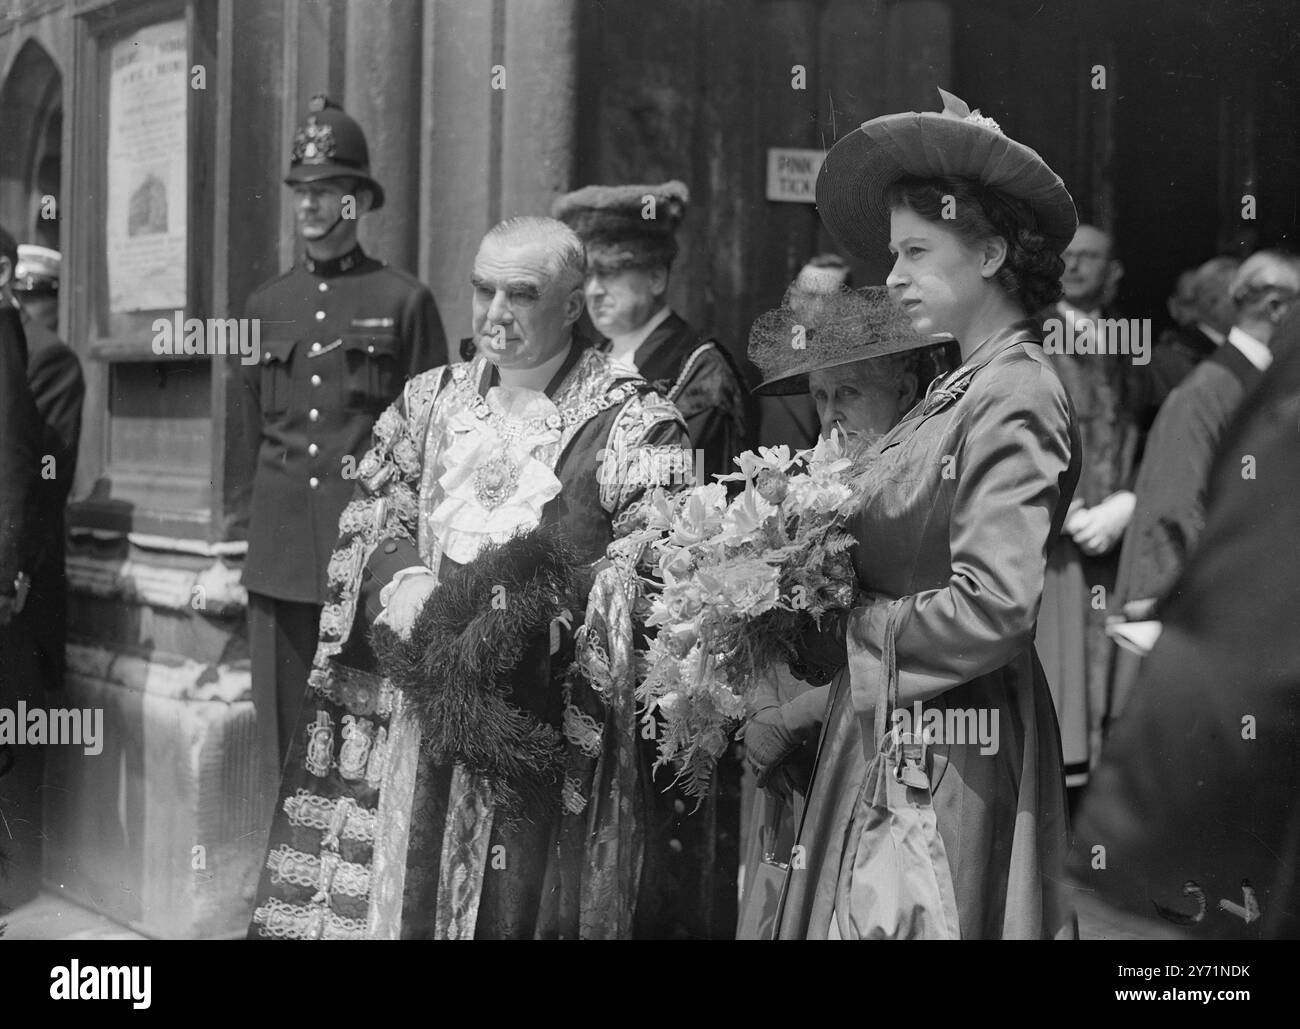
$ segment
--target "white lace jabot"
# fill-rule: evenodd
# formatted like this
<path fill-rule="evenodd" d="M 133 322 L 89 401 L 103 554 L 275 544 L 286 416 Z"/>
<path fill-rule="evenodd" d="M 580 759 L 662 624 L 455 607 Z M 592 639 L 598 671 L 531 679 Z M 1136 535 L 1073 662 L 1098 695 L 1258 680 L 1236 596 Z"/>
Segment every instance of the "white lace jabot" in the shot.
<path fill-rule="evenodd" d="M 443 552 L 460 564 L 473 560 L 487 543 L 500 543 L 538 525 L 544 505 L 561 492 L 561 484 L 552 470 L 561 433 L 558 408 L 544 393 L 519 387 L 495 386 L 485 395 L 486 417 L 464 408 L 451 416 L 447 428 L 453 439 L 444 452 L 446 470 L 439 480 L 445 496 L 428 518 Z"/>

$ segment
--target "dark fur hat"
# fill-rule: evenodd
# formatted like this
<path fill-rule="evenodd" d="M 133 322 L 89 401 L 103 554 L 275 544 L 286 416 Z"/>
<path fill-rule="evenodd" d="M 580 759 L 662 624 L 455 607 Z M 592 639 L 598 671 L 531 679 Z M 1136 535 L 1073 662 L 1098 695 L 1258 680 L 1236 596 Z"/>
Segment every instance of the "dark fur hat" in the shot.
<path fill-rule="evenodd" d="M 675 180 L 657 185 L 589 186 L 557 198 L 551 214 L 572 228 L 585 243 L 590 270 L 606 273 L 632 268 L 669 268 L 678 251 L 675 232 L 684 217 L 689 200 L 689 191 L 684 183 Z"/>

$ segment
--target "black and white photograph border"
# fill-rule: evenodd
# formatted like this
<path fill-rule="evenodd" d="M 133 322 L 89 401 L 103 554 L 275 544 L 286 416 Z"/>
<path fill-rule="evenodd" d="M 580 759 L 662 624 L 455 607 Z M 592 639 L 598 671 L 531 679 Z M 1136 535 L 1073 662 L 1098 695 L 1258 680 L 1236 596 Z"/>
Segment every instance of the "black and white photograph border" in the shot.
<path fill-rule="evenodd" d="M 7 941 L 318 939 L 1075 939 L 1110 943 L 1287 939 L 1300 935 L 1300 575 L 1291 538 L 1300 509 L 1300 5 L 1274 0 L 0 0 L 0 936 Z M 1199 1000 L 1197 976 L 1163 956 L 1112 967 L 1115 998 Z M 147 1008 L 150 979 L 104 976 L 85 963 L 54 973 L 54 999 L 115 997 Z M 1250 999 L 1240 951 L 1206 976 Z"/>

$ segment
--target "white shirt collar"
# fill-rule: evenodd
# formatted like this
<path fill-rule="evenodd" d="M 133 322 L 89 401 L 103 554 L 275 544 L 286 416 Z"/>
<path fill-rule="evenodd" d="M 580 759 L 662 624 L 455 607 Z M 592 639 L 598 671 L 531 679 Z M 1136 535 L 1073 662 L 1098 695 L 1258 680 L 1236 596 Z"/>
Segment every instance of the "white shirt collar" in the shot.
<path fill-rule="evenodd" d="M 1201 322 L 1197 322 L 1196 326 L 1200 331 L 1214 342 L 1216 346 L 1220 346 L 1226 341 L 1227 337 L 1222 333 L 1213 327 Z"/>
<path fill-rule="evenodd" d="M 1227 342 L 1240 350 L 1253 366 L 1261 372 L 1266 371 L 1273 360 L 1273 356 L 1268 346 L 1246 333 L 1241 329 L 1234 326 L 1227 335 Z"/>
<path fill-rule="evenodd" d="M 542 393 L 569 354 L 573 342 L 568 346 L 564 347 L 554 356 L 542 364 L 530 369 L 512 369 L 498 368 L 501 385 L 528 388 Z"/>
<path fill-rule="evenodd" d="M 1099 319 L 1101 314 L 1100 307 L 1090 311 L 1086 311 L 1062 298 L 1058 303 L 1058 310 L 1064 317 L 1073 311 L 1076 322 L 1080 320 L 1088 320 L 1095 321 Z"/>
<path fill-rule="evenodd" d="M 666 304 L 639 328 L 627 334 L 610 338 L 610 356 L 635 371 L 634 356 L 636 351 L 655 329 L 659 327 L 672 313 L 671 308 Z"/>

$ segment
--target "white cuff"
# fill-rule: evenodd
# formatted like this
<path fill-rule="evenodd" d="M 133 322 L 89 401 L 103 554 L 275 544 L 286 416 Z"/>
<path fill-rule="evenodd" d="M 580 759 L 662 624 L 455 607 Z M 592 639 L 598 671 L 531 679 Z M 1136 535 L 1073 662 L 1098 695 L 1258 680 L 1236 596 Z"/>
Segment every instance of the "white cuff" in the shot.
<path fill-rule="evenodd" d="M 405 579 L 423 575 L 433 576 L 434 574 L 431 569 L 422 565 L 414 565 L 397 571 L 389 582 L 380 590 L 379 599 L 382 608 L 387 608 L 394 591 Z"/>

